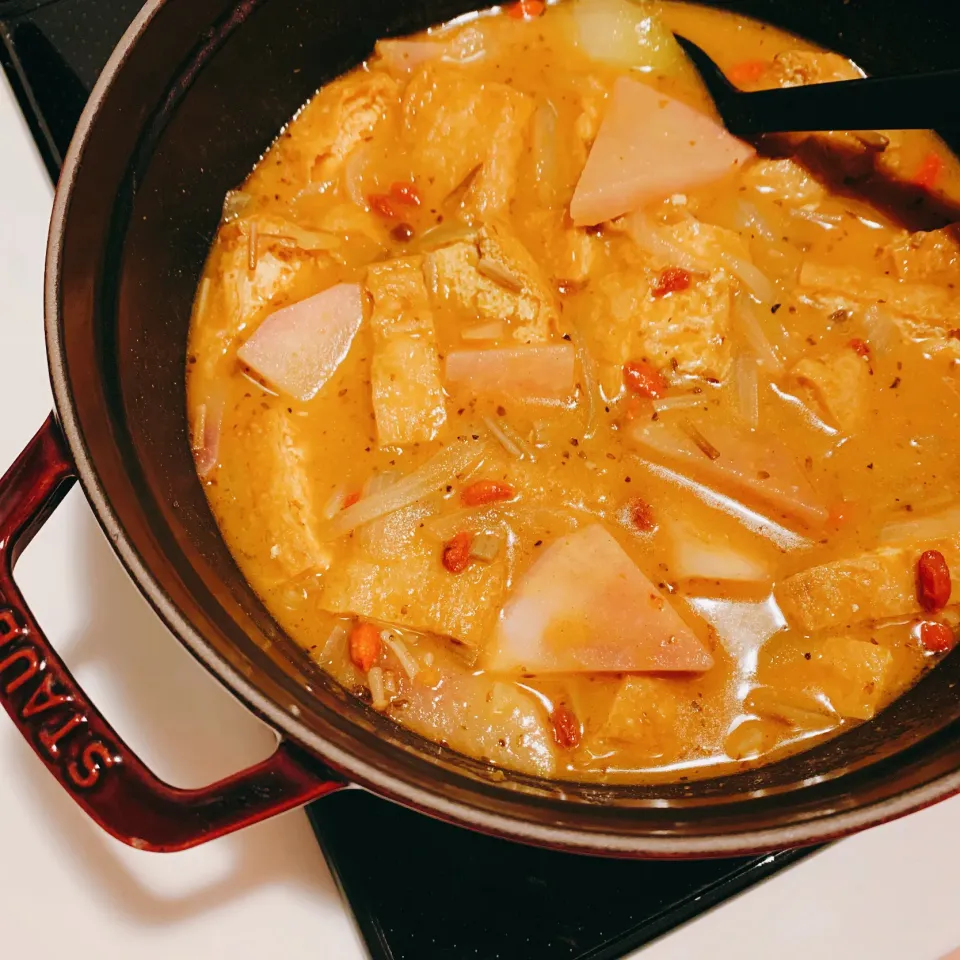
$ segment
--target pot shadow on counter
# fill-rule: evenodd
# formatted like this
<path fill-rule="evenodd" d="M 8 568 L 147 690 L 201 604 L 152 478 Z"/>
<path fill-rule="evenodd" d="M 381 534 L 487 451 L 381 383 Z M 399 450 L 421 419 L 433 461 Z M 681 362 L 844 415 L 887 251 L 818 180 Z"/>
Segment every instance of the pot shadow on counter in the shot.
<path fill-rule="evenodd" d="M 180 787 L 198 787 L 218 780 L 268 756 L 275 742 L 274 734 L 227 693 L 180 644 L 151 609 L 118 561 L 78 490 L 74 490 L 24 553 L 17 579 L 40 624 L 50 629 L 63 615 L 53 608 L 55 569 L 39 569 L 54 551 L 76 581 L 77 603 L 68 600 L 72 630 L 50 630 L 52 642 L 82 687 L 135 752 L 162 778 Z M 166 861 L 196 856 L 190 852 L 160 855 L 132 850 L 112 840 L 89 820 L 31 752 L 25 751 L 20 780 L 43 810 L 49 829 L 60 833 L 58 846 L 81 882 L 141 923 L 163 924 L 184 919 L 246 896 L 255 888 L 270 885 L 294 887 L 314 901 L 339 901 L 339 894 L 303 813 L 294 812 L 213 842 L 216 867 L 198 872 L 215 877 L 198 889 L 193 885 L 198 871 L 181 870 Z"/>

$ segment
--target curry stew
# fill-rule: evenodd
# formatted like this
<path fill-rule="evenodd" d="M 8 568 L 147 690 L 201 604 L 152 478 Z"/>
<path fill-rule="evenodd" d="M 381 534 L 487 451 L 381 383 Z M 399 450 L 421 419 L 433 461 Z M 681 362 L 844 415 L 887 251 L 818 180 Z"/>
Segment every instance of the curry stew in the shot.
<path fill-rule="evenodd" d="M 620 0 L 522 0 L 407 39 L 382 40 L 366 64 L 325 86 L 290 123 L 241 188 L 230 193 L 195 303 L 188 353 L 188 404 L 196 465 L 224 537 L 242 570 L 282 628 L 348 690 L 416 733 L 497 765 L 550 777 L 634 781 L 703 775 L 765 762 L 871 718 L 955 644 L 960 591 L 960 299 L 960 240 L 940 215 L 958 181 L 956 161 L 931 133 L 886 131 L 792 135 L 747 145 L 725 132 L 671 30 L 700 43 L 745 90 L 858 77 L 854 64 L 758 22 L 691 5 Z"/>

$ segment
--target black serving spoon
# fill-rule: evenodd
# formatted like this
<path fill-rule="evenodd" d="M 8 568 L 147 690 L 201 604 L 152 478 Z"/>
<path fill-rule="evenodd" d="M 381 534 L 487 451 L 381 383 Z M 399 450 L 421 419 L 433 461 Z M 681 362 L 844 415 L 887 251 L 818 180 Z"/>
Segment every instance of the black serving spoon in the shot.
<path fill-rule="evenodd" d="M 935 72 L 832 82 L 745 93 L 732 85 L 714 61 L 698 45 L 676 34 L 678 41 L 700 74 L 727 129 L 735 135 L 746 136 L 775 133 L 834 130 L 909 129 L 943 128 L 960 125 L 960 70 L 952 69 Z"/>

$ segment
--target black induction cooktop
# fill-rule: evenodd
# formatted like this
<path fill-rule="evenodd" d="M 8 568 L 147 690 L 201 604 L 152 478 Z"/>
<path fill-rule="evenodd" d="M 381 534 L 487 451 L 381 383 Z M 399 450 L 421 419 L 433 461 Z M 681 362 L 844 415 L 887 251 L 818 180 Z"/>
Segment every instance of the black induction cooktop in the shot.
<path fill-rule="evenodd" d="M 486 837 L 434 821 L 352 789 L 324 799 L 307 810 L 317 837 L 356 919 L 370 955 L 380 960 L 614 960 L 805 855 L 806 851 L 789 851 L 762 857 L 704 861 L 644 862 L 616 861 L 544 851 Z M 56 179 L 73 130 L 94 81 L 118 40 L 141 6 L 140 0 L 0 0 L 0 58 L 52 178 Z"/>

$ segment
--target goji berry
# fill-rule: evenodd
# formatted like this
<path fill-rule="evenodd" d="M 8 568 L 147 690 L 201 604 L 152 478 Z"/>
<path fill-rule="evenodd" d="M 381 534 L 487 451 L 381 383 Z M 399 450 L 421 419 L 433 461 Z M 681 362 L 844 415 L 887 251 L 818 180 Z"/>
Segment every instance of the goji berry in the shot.
<path fill-rule="evenodd" d="M 442 554 L 442 563 L 445 569 L 454 574 L 458 574 L 464 571 L 471 562 L 470 550 L 472 537 L 466 532 L 459 532 L 444 546 Z"/>
<path fill-rule="evenodd" d="M 917 565 L 917 594 L 920 605 L 927 611 L 935 611 L 943 608 L 949 600 L 952 587 L 950 570 L 942 553 L 936 550 L 927 550 L 919 557 Z"/>
<path fill-rule="evenodd" d="M 664 396 L 670 386 L 664 376 L 651 364 L 643 359 L 639 361 L 628 361 L 623 368 L 623 374 L 625 385 L 630 392 L 637 395 L 653 399 L 658 399 Z"/>
<path fill-rule="evenodd" d="M 955 645 L 957 639 L 953 630 L 946 624 L 935 621 L 925 621 L 920 624 L 919 635 L 920 643 L 927 651 L 936 653 L 948 651 Z"/>
<path fill-rule="evenodd" d="M 582 731 L 579 721 L 573 712 L 565 704 L 559 704 L 554 709 L 550 717 L 553 729 L 554 740 L 562 749 L 573 749 L 580 745 Z"/>
<path fill-rule="evenodd" d="M 462 491 L 461 498 L 463 503 L 468 506 L 476 506 L 513 499 L 516 495 L 513 486 L 508 483 L 494 480 L 478 480 L 471 484 Z"/>
<path fill-rule="evenodd" d="M 378 659 L 382 649 L 382 643 L 380 632 L 373 624 L 364 622 L 356 625 L 352 630 L 349 637 L 349 651 L 350 659 L 356 667 L 365 673 L 369 671 Z"/>
<path fill-rule="evenodd" d="M 691 275 L 687 270 L 677 267 L 668 267 L 662 271 L 652 289 L 653 297 L 661 297 L 670 293 L 682 291 L 688 289 L 691 284 Z"/>
<path fill-rule="evenodd" d="M 417 207 L 421 205 L 422 199 L 418 189 L 413 182 L 395 182 L 391 185 L 389 193 L 391 198 L 400 203 L 405 205 Z"/>

